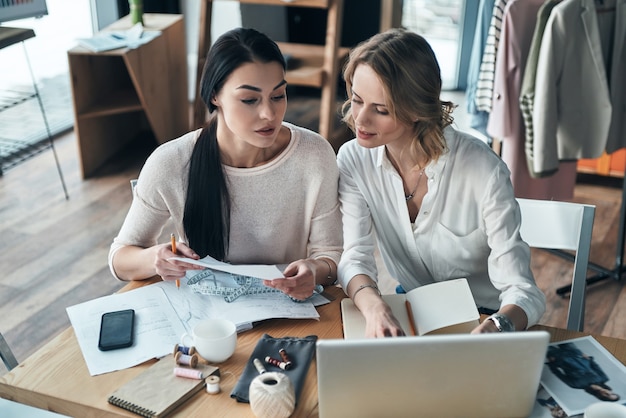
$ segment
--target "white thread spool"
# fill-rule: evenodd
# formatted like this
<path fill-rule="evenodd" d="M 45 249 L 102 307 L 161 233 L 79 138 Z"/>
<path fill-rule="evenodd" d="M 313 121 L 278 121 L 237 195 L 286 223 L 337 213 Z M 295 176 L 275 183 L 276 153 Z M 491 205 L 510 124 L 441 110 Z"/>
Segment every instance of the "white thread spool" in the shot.
<path fill-rule="evenodd" d="M 277 372 L 266 372 L 254 378 L 250 384 L 249 393 L 250 406 L 255 416 L 259 418 L 287 418 L 292 414 L 295 408 L 295 392 L 292 382 L 286 374 Z"/>
<path fill-rule="evenodd" d="M 220 378 L 219 376 L 211 375 L 205 379 L 206 385 L 206 389 L 207 393 L 212 394 L 216 394 L 220 392 Z"/>

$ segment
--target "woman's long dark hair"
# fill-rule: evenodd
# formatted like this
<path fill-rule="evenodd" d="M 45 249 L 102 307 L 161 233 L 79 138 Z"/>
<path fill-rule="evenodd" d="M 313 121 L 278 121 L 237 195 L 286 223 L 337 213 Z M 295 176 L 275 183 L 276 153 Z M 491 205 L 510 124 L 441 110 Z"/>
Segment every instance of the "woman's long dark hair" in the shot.
<path fill-rule="evenodd" d="M 211 101 L 219 92 L 232 72 L 244 64 L 255 62 L 267 63 L 276 61 L 286 68 L 284 57 L 275 42 L 265 35 L 253 29 L 245 28 L 237 28 L 227 32 L 218 38 L 210 49 L 203 71 L 200 88 L 200 94 L 211 115 L 207 125 L 203 128 L 194 148 L 190 162 L 188 186 L 184 212 L 183 224 L 188 243 L 201 257 L 209 255 L 219 260 L 224 260 L 228 249 L 230 214 L 230 199 L 217 141 L 217 119 L 214 114 L 216 107 Z"/>

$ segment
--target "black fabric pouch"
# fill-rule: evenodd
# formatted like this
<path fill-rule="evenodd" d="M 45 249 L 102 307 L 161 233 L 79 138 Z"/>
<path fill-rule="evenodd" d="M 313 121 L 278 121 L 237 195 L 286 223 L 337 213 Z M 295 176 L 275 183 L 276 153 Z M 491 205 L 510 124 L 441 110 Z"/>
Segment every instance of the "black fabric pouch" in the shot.
<path fill-rule="evenodd" d="M 259 340 L 248 361 L 242 374 L 239 379 L 230 396 L 240 402 L 249 403 L 249 387 L 252 380 L 260 374 L 252 361 L 257 358 L 261 361 L 267 372 L 281 372 L 286 374 L 290 379 L 294 387 L 297 404 L 308 371 L 315 352 L 316 342 L 318 337 L 314 335 L 301 338 L 295 337 L 290 337 L 274 338 L 265 333 Z M 265 362 L 265 358 L 268 356 L 278 360 L 282 360 L 279 351 L 281 348 L 285 350 L 292 364 L 288 370 L 283 370 L 278 367 Z"/>

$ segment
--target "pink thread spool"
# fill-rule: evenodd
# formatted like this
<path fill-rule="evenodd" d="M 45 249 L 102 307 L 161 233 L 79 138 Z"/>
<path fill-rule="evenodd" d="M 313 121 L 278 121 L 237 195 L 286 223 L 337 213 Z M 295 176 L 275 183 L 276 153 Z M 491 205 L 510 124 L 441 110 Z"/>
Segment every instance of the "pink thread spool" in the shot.
<path fill-rule="evenodd" d="M 174 375 L 180 377 L 198 380 L 202 380 L 203 376 L 202 371 L 194 369 L 185 368 L 179 367 L 175 367 L 174 370 Z"/>

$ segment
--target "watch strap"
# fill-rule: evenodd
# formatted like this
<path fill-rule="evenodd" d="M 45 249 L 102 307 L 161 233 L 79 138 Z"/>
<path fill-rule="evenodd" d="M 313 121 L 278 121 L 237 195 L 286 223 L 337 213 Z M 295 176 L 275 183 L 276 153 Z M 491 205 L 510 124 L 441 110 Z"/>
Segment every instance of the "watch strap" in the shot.
<path fill-rule="evenodd" d="M 499 313 L 495 313 L 490 316 L 486 319 L 493 321 L 499 332 L 511 332 L 515 331 L 515 327 L 511 320 L 506 315 Z"/>

